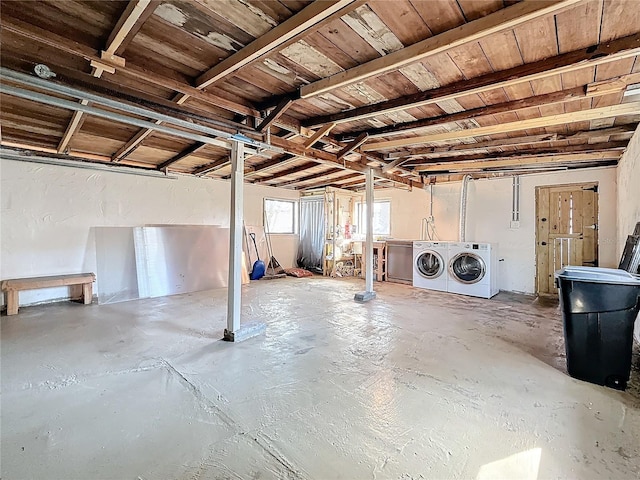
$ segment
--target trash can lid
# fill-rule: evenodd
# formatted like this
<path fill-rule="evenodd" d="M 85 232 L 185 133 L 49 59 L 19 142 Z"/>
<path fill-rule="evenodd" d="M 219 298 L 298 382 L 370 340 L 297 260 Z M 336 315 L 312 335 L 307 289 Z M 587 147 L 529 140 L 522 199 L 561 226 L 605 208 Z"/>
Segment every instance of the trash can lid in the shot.
<path fill-rule="evenodd" d="M 573 281 L 580 281 L 594 283 L 621 284 L 635 286 L 640 286 L 640 276 L 632 274 L 624 270 L 607 268 L 575 266 L 566 266 L 555 272 L 555 277 Z"/>

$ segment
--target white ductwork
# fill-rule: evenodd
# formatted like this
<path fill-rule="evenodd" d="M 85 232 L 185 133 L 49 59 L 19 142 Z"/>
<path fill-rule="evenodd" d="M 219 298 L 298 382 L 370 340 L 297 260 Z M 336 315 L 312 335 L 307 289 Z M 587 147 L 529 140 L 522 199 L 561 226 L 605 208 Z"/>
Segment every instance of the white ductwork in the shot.
<path fill-rule="evenodd" d="M 463 179 L 462 184 L 460 198 L 460 215 L 459 238 L 459 242 L 466 242 L 466 222 L 467 200 L 468 184 L 473 178 L 469 175 L 465 175 Z"/>

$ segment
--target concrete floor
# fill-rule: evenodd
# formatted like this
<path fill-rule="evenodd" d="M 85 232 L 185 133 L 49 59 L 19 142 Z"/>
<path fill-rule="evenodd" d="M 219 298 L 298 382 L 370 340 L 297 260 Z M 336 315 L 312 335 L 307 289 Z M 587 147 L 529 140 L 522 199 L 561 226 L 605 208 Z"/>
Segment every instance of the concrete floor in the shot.
<path fill-rule="evenodd" d="M 225 324 L 225 290 L 99 306 L 67 303 L 21 309 L 19 316 L 2 318 L 2 479 L 182 479 L 297 478 L 312 479 L 523 478 L 636 479 L 640 477 L 640 396 L 637 351 L 631 387 L 624 393 L 574 380 L 564 373 L 562 330 L 557 305 L 542 303 L 532 298 L 504 293 L 490 301 L 421 290 L 397 284 L 376 284 L 378 299 L 362 306 L 351 301 L 363 281 L 317 278 L 255 282 L 244 290 L 243 315 L 248 319 L 262 319 L 268 323 L 267 335 L 236 345 L 219 341 Z"/>

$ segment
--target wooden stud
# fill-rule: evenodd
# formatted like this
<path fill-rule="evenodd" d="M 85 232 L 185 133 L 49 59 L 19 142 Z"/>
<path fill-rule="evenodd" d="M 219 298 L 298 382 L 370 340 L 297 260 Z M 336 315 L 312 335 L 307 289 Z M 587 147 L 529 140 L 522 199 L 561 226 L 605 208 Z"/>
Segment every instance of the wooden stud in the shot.
<path fill-rule="evenodd" d="M 517 26 L 544 16 L 555 14 L 571 7 L 582 0 L 540 0 L 522 2 L 477 19 L 454 29 L 449 30 L 382 57 L 377 58 L 361 65 L 304 86 L 300 90 L 300 98 L 307 98 L 319 95 L 333 89 L 338 88 L 378 75 L 394 70 L 406 65 L 447 51 L 451 49 L 475 42 L 499 32 L 510 30 Z"/>
<path fill-rule="evenodd" d="M 550 214 L 549 210 L 550 198 L 548 189 L 541 187 L 536 187 L 536 223 L 537 221 L 536 236 L 536 291 L 541 294 L 549 294 L 549 253 L 550 249 L 549 244 L 549 234 Z"/>

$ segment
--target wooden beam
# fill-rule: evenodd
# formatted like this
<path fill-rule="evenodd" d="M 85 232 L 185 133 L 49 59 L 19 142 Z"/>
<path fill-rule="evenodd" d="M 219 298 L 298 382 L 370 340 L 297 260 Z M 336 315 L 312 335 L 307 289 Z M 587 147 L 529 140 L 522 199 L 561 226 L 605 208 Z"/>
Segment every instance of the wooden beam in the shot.
<path fill-rule="evenodd" d="M 193 175 L 200 176 L 205 175 L 211 172 L 224 167 L 230 164 L 230 159 L 225 157 L 197 168 L 190 173 Z"/>
<path fill-rule="evenodd" d="M 153 133 L 153 131 L 149 129 L 141 129 L 129 140 L 119 149 L 112 155 L 112 162 L 118 162 L 131 153 L 136 148 L 141 144 L 144 139 L 145 139 Z M 158 120 L 153 123 L 159 124 L 158 125 L 162 123 L 162 121 Z"/>
<path fill-rule="evenodd" d="M 173 157 L 162 163 L 156 168 L 159 170 L 163 170 L 185 158 L 198 152 L 204 149 L 207 144 L 198 142 L 183 150 Z"/>
<path fill-rule="evenodd" d="M 298 155 L 284 154 L 285 155 L 280 155 L 253 166 L 245 167 L 245 177 L 256 174 L 263 171 L 279 166 L 285 165 L 292 162 L 298 160 Z"/>
<path fill-rule="evenodd" d="M 150 6 L 152 0 L 131 0 L 112 31 L 106 44 L 103 54 L 113 56 L 140 17 Z M 81 127 L 83 122 L 84 112 L 76 111 L 73 115 L 58 146 L 58 153 L 63 153 L 67 148 L 73 136 Z M 92 70 L 92 76 L 96 78 L 100 78 L 105 70 L 108 70 L 109 66 L 103 67 L 102 63 L 95 60 L 91 60 Z M 82 105 L 88 105 L 87 100 L 81 100 Z M 114 69 L 109 72 L 114 74 Z"/>
<path fill-rule="evenodd" d="M 313 2 L 305 8 L 255 40 L 245 47 L 223 60 L 213 67 L 199 76 L 196 81 L 197 88 L 204 88 L 218 82 L 234 72 L 256 60 L 262 56 L 297 40 L 303 34 L 309 34 L 312 27 L 318 28 L 325 23 L 347 13 L 365 2 L 355 2 L 351 0 L 325 1 Z"/>
<path fill-rule="evenodd" d="M 150 0 L 130 0 L 125 10 L 118 20 L 107 41 L 104 51 L 107 54 L 114 55 L 123 44 L 128 36 L 130 41 L 132 37 L 129 37 L 135 27 L 139 30 L 141 25 L 137 22 L 142 18 L 146 19 L 150 16 L 158 5 L 158 2 L 153 2 Z"/>
<path fill-rule="evenodd" d="M 293 101 L 294 100 L 285 98 L 278 104 L 260 124 L 257 129 L 258 131 L 263 132 L 273 124 L 276 120 L 282 116 L 287 109 L 292 105 Z"/>
<path fill-rule="evenodd" d="M 388 172 L 403 165 L 404 163 L 408 162 L 408 159 L 404 158 L 398 158 L 382 166 L 382 171 L 384 172 Z"/>
<path fill-rule="evenodd" d="M 273 146 L 281 148 L 286 152 L 297 156 L 309 158 L 323 164 L 336 165 L 346 169 L 362 173 L 371 167 L 365 163 L 352 161 L 353 162 L 346 162 L 337 158 L 335 154 L 321 150 L 313 149 L 305 149 L 304 145 L 297 144 L 278 137 L 272 137 L 271 142 Z M 394 182 L 408 185 L 412 185 L 412 181 L 401 176 L 385 173 L 378 169 L 374 169 L 374 175 L 381 178 L 385 178 Z M 413 182 L 414 185 L 420 185 L 422 182 Z"/>
<path fill-rule="evenodd" d="M 285 182 L 279 183 L 275 186 L 282 187 L 296 185 L 301 183 L 305 183 L 309 181 L 328 176 L 333 175 L 337 173 L 344 172 L 344 169 L 336 168 L 333 168 L 317 173 L 309 175 Z"/>
<path fill-rule="evenodd" d="M 307 162 L 307 163 L 278 172 L 266 177 L 256 179 L 254 183 L 263 183 L 268 182 L 275 179 L 300 172 L 318 166 L 317 162 Z"/>
<path fill-rule="evenodd" d="M 473 43 L 494 34 L 512 29 L 519 25 L 546 16 L 559 13 L 573 6 L 583 0 L 526 0 L 521 2 L 421 41 L 405 48 L 339 73 L 304 86 L 300 87 L 300 98 L 307 98 L 321 94 L 365 79 L 373 76 L 380 75 L 426 58 L 443 53 L 451 49 Z"/>
<path fill-rule="evenodd" d="M 537 147 L 506 152 L 499 152 L 491 154 L 481 153 L 448 157 L 440 157 L 424 161 L 416 161 L 406 164 L 415 168 L 435 164 L 444 164 L 450 162 L 457 162 L 481 160 L 507 159 L 524 155 L 531 156 L 576 153 L 606 152 L 613 153 L 617 150 L 624 150 L 628 144 L 627 140 L 619 142 L 608 142 L 592 144 L 584 144 L 542 148 Z"/>
<path fill-rule="evenodd" d="M 361 134 L 366 133 L 372 138 L 411 132 L 425 128 L 491 115 L 503 113 L 509 113 L 528 108 L 561 103 L 573 100 L 586 98 L 585 87 L 581 86 L 570 89 L 539 95 L 464 111 L 393 125 L 372 129 L 347 133 L 337 137 L 341 141 L 349 141 Z M 595 95 L 606 95 L 605 91 L 596 91 Z"/>
<path fill-rule="evenodd" d="M 640 114 L 640 102 L 631 102 L 629 103 L 579 111 L 540 117 L 495 125 L 481 127 L 401 139 L 368 144 L 360 148 L 364 151 L 372 151 L 420 144 L 439 141 L 456 140 L 473 137 L 505 133 L 536 128 L 543 128 L 551 126 L 583 121 L 588 121 L 626 115 Z"/>
<path fill-rule="evenodd" d="M 327 134 L 335 127 L 336 123 L 331 123 L 320 127 L 304 144 L 305 149 L 311 148 L 314 144 Z"/>
<path fill-rule="evenodd" d="M 365 178 L 360 178 L 360 179 L 346 183 L 340 185 L 340 188 L 348 188 L 359 185 L 364 185 L 365 183 Z M 349 180 L 357 177 L 354 175 L 345 177 L 342 178 L 337 180 L 338 184 L 339 183 L 343 181 Z"/>
<path fill-rule="evenodd" d="M 334 185 L 340 182 L 350 180 L 357 177 L 362 177 L 362 181 L 364 182 L 363 173 L 352 173 L 342 177 L 331 179 L 324 179 L 318 182 L 302 187 L 301 189 L 308 189 L 315 188 L 328 185 Z"/>
<path fill-rule="evenodd" d="M 546 78 L 637 56 L 640 52 L 640 32 L 603 44 L 597 45 L 505 70 L 461 81 L 442 87 L 337 113 L 311 118 L 301 122 L 306 127 L 315 127 L 329 123 L 343 123 L 436 103 L 461 97 Z"/>
<path fill-rule="evenodd" d="M 119 73 L 134 79 L 190 96 L 206 103 L 232 112 L 256 117 L 260 117 L 260 112 L 256 109 L 195 88 L 188 84 L 158 74 L 127 63 L 125 67 L 115 65 Z M 105 62 L 92 48 L 80 43 L 52 33 L 41 28 L 16 19 L 2 17 L 2 29 L 51 47 L 67 54 L 82 57 L 89 61 L 94 60 L 101 62 Z"/>
<path fill-rule="evenodd" d="M 611 160 L 617 160 L 621 156 L 621 152 L 615 151 L 613 152 L 602 152 L 574 153 L 563 155 L 558 154 L 545 156 L 532 156 L 526 155 L 504 159 L 483 161 L 467 162 L 450 162 L 442 164 L 434 164 L 416 168 L 416 171 L 425 172 L 442 172 L 463 170 L 471 170 L 541 164 L 572 163 L 578 163 Z"/>
<path fill-rule="evenodd" d="M 365 142 L 366 142 L 368 138 L 368 134 L 366 132 L 362 133 L 350 143 L 341 150 L 339 152 L 336 157 L 339 160 L 346 156 L 348 154 L 352 152 L 360 146 Z"/>
<path fill-rule="evenodd" d="M 460 152 L 461 154 L 480 151 L 481 152 L 489 150 L 526 145 L 537 146 L 535 145 L 557 142 L 559 141 L 564 142 L 572 140 L 584 140 L 588 141 L 591 138 L 601 138 L 606 136 L 619 135 L 628 135 L 629 137 L 636 131 L 636 124 L 632 124 L 596 130 L 587 130 L 565 135 L 557 133 L 527 136 L 486 141 L 482 142 L 466 144 L 459 144 L 442 147 L 422 147 L 403 151 L 393 152 L 384 156 L 385 160 L 403 160 L 410 162 L 412 158 L 418 157 L 445 156 L 454 152 Z"/>

